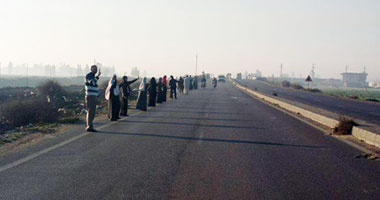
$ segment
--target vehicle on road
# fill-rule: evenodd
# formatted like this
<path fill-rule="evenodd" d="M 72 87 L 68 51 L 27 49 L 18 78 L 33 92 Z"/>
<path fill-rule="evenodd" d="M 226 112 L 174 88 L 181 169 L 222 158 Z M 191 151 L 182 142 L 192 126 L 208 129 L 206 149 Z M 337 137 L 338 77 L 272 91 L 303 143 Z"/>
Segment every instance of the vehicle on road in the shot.
<path fill-rule="evenodd" d="M 225 76 L 223 75 L 219 75 L 218 77 L 218 81 L 216 82 L 221 82 L 225 83 Z"/>

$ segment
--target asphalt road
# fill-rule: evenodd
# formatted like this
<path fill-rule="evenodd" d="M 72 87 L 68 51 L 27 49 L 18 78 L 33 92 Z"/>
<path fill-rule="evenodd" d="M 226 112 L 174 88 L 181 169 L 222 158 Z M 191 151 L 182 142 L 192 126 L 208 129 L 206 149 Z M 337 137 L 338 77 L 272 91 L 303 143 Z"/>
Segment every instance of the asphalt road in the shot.
<path fill-rule="evenodd" d="M 301 103 L 326 110 L 343 115 L 349 116 L 355 119 L 358 119 L 375 125 L 380 126 L 380 108 L 379 104 L 369 103 L 365 102 L 361 102 L 356 100 L 345 99 L 331 96 L 308 92 L 294 90 L 277 87 L 262 81 L 254 80 L 238 80 L 238 82 L 252 89 L 257 88 L 259 92 L 271 95 L 275 92 L 279 98 L 281 98 Z"/>
<path fill-rule="evenodd" d="M 37 157 L 27 162 L 4 171 L 0 172 L 0 199 L 171 199 L 380 199 L 380 162 L 355 158 L 359 151 L 291 117 L 257 101 L 226 83 L 218 85 L 218 88 L 193 91 L 189 96 L 181 96 L 175 101 L 171 101 L 150 110 L 125 119 L 103 129 L 98 133 L 87 135 L 73 142 Z"/>

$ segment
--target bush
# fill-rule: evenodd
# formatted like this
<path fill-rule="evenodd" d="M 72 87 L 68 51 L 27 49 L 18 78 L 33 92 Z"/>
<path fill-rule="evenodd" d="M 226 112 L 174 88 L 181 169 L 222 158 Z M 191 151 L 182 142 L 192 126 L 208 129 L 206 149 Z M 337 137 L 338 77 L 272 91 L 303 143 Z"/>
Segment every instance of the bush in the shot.
<path fill-rule="evenodd" d="M 333 131 L 335 135 L 350 135 L 354 126 L 358 126 L 358 125 L 354 120 L 346 118 L 347 117 L 341 117 L 338 124 L 334 129 L 334 131 Z"/>
<path fill-rule="evenodd" d="M 309 92 L 317 93 L 321 93 L 321 90 L 317 89 L 308 89 Z"/>
<path fill-rule="evenodd" d="M 38 87 L 39 94 L 44 96 L 45 97 L 49 97 L 52 103 L 62 104 L 64 103 L 63 96 L 66 96 L 67 94 L 67 93 L 62 86 L 55 81 L 50 80 L 46 82 L 39 86 Z"/>
<path fill-rule="evenodd" d="M 348 98 L 355 99 L 359 99 L 359 97 L 355 95 L 352 95 Z"/>
<path fill-rule="evenodd" d="M 33 99 L 29 100 L 25 100 L 21 101 L 21 100 L 10 101 L 2 105 L 0 109 L 1 113 L 0 114 L 1 119 L 7 124 L 10 124 L 16 127 L 27 125 L 31 123 L 33 124 L 38 123 L 45 123 L 56 122 L 58 119 L 58 113 L 56 108 L 52 104 L 40 99 Z"/>
<path fill-rule="evenodd" d="M 301 84 L 293 83 L 295 84 L 291 84 L 291 87 L 294 89 L 303 89 L 303 86 L 299 85 Z"/>
<path fill-rule="evenodd" d="M 281 84 L 283 87 L 290 87 L 291 85 L 291 83 L 290 82 L 285 80 L 286 81 L 282 81 Z"/>
<path fill-rule="evenodd" d="M 379 103 L 380 101 L 377 99 L 366 99 L 366 101 L 375 102 Z"/>

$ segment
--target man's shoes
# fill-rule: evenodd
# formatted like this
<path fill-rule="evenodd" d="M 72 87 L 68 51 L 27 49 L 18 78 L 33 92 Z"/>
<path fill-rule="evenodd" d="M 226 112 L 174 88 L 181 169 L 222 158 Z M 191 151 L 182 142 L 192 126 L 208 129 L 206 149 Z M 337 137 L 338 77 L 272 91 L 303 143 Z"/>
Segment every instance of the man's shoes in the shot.
<path fill-rule="evenodd" d="M 117 121 L 117 119 L 112 119 L 109 121 Z"/>
<path fill-rule="evenodd" d="M 90 132 L 99 132 L 93 128 L 89 128 L 85 131 Z"/>

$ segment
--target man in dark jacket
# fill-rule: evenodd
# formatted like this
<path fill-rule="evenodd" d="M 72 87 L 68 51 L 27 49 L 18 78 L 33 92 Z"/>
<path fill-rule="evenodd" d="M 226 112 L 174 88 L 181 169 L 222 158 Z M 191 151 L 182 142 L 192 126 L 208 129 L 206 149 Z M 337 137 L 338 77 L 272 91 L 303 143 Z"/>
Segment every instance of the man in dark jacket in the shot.
<path fill-rule="evenodd" d="M 170 91 L 170 98 L 174 99 L 173 98 L 173 94 L 174 94 L 174 98 L 177 99 L 176 91 L 177 85 L 176 85 L 178 81 L 176 79 L 175 80 L 173 76 L 169 76 L 171 77 L 170 83 L 169 81 Z"/>
<path fill-rule="evenodd" d="M 128 116 L 128 98 L 131 92 L 130 84 L 131 84 L 138 80 L 140 78 L 135 79 L 131 81 L 128 81 L 128 77 L 126 76 L 125 75 L 122 79 L 122 80 L 119 85 L 122 90 L 122 99 L 121 103 L 122 103 L 120 114 L 122 116 Z"/>

